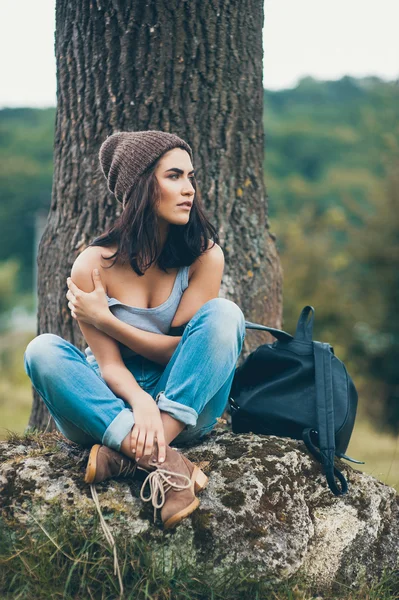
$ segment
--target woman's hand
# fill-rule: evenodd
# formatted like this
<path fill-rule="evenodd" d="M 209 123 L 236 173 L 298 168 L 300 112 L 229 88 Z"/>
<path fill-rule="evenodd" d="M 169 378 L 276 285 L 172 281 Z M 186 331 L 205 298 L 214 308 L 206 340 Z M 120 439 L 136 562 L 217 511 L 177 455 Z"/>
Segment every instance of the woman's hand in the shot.
<path fill-rule="evenodd" d="M 97 269 L 92 272 L 92 277 L 95 288 L 93 292 L 87 293 L 83 291 L 75 285 L 70 277 L 67 278 L 68 291 L 66 296 L 69 301 L 68 306 L 74 319 L 90 324 L 98 328 L 106 319 L 110 313 L 104 288 L 102 284 L 101 277 Z"/>
<path fill-rule="evenodd" d="M 142 456 L 151 454 L 153 450 L 155 442 L 158 448 L 158 462 L 164 462 L 166 454 L 166 449 L 163 424 L 160 412 L 157 405 L 152 396 L 143 390 L 136 394 L 133 409 L 134 419 L 135 423 L 132 429 L 131 436 L 131 449 L 138 461 Z"/>

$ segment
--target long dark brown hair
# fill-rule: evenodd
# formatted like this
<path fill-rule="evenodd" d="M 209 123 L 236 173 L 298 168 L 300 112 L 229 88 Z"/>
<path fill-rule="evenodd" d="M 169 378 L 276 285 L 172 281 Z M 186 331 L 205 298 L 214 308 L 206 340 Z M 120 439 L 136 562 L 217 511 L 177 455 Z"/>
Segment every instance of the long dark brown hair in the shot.
<path fill-rule="evenodd" d="M 112 267 L 118 259 L 123 263 L 129 262 L 132 268 L 138 275 L 142 275 L 155 261 L 164 272 L 169 268 L 191 265 L 208 247 L 208 240 L 212 239 L 214 243 L 219 243 L 219 239 L 216 229 L 206 218 L 199 190 L 194 176 L 192 180 L 195 193 L 188 221 L 186 225 L 169 224 L 168 236 L 164 245 L 161 250 L 161 236 L 156 214 L 155 207 L 160 197 L 160 188 L 155 173 L 159 159 L 143 173 L 127 195 L 125 203 L 125 207 L 113 226 L 104 233 L 92 241 L 88 246 L 102 246 L 107 247 L 117 245 L 116 253 L 102 259 L 115 261 L 106 268 Z"/>

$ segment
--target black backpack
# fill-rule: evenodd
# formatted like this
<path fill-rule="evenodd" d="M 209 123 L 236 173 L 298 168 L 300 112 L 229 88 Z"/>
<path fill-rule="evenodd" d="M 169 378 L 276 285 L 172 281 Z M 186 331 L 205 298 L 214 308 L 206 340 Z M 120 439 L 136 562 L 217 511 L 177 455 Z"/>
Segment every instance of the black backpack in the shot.
<path fill-rule="evenodd" d="M 250 354 L 241 366 L 236 368 L 229 399 L 232 419 L 232 429 L 234 433 L 253 432 L 303 440 L 307 448 L 323 466 L 328 484 L 332 492 L 337 496 L 347 493 L 347 480 L 334 464 L 334 456 L 359 464 L 364 464 L 345 455 L 354 426 L 358 397 L 355 386 L 344 365 L 334 354 L 333 347 L 329 344 L 312 340 L 313 333 L 314 307 L 305 306 L 300 315 L 294 337 L 284 331 L 245 321 L 246 329 L 255 329 L 268 331 L 278 340 L 273 343 L 263 344 Z M 335 476 L 342 486 L 336 485 Z M 312 317 L 307 321 L 310 311 Z"/>

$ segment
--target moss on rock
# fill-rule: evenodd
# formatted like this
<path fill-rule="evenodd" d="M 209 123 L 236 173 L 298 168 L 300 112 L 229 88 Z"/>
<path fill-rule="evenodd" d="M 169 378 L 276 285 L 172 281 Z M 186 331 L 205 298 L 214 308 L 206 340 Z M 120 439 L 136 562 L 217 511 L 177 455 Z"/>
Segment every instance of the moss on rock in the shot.
<path fill-rule="evenodd" d="M 208 563 L 220 574 L 226 573 L 234 561 L 240 564 L 248 563 L 257 578 L 274 577 L 278 580 L 286 579 L 297 573 L 319 582 L 322 589 L 327 589 L 335 579 L 348 585 L 356 585 L 365 571 L 370 580 L 380 575 L 382 569 L 398 565 L 398 505 L 395 491 L 369 476 L 345 466 L 350 484 L 350 493 L 337 499 L 329 490 L 320 467 L 307 452 L 300 441 L 250 434 L 236 435 L 226 431 L 218 431 L 203 443 L 181 450 L 189 459 L 202 465 L 209 478 L 209 484 L 200 495 L 200 507 L 173 530 L 164 530 L 160 518 L 153 524 L 153 509 L 150 503 L 142 503 L 139 496 L 142 481 L 121 478 L 98 484 L 96 488 L 103 515 L 115 536 L 121 539 L 134 538 L 153 551 L 155 561 L 160 557 L 172 566 L 189 559 L 198 564 Z M 99 523 L 90 489 L 83 479 L 89 451 L 69 442 L 58 433 L 41 434 L 37 432 L 0 443 L 0 503 L 3 521 L 11 531 L 25 530 L 28 537 L 37 535 L 37 525 L 33 518 L 43 523 L 58 511 L 60 521 L 78 515 L 77 519 L 88 532 L 97 528 Z"/>

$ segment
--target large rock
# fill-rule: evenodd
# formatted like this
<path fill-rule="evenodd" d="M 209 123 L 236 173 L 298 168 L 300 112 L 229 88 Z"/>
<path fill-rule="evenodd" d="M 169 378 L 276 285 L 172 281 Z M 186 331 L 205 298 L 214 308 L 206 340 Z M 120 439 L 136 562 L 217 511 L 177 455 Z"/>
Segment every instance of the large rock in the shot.
<path fill-rule="evenodd" d="M 193 563 L 208 562 L 220 572 L 236 564 L 248 567 L 255 577 L 282 580 L 298 573 L 317 585 L 319 589 L 329 588 L 334 580 L 353 587 L 366 579 L 377 579 L 384 569 L 396 569 L 399 562 L 399 542 L 398 497 L 393 489 L 341 462 L 340 466 L 349 482 L 349 493 L 342 497 L 335 497 L 328 488 L 320 467 L 307 452 L 302 442 L 274 437 L 249 434 L 236 435 L 228 431 L 215 430 L 205 443 L 182 450 L 192 461 L 201 462 L 210 479 L 208 486 L 200 495 L 201 507 L 173 530 L 163 531 L 160 522 L 153 524 L 153 508 L 139 499 L 140 482 L 122 479 L 105 482 L 96 486 L 100 503 L 112 532 L 143 536 L 164 559 L 192 558 Z M 33 524 L 47 515 L 56 506 L 65 511 L 78 510 L 80 517 L 92 525 L 95 508 L 90 489 L 82 480 L 89 452 L 67 441 L 58 432 L 33 436 L 0 444 L 0 507 L 6 522 L 29 529 Z"/>

